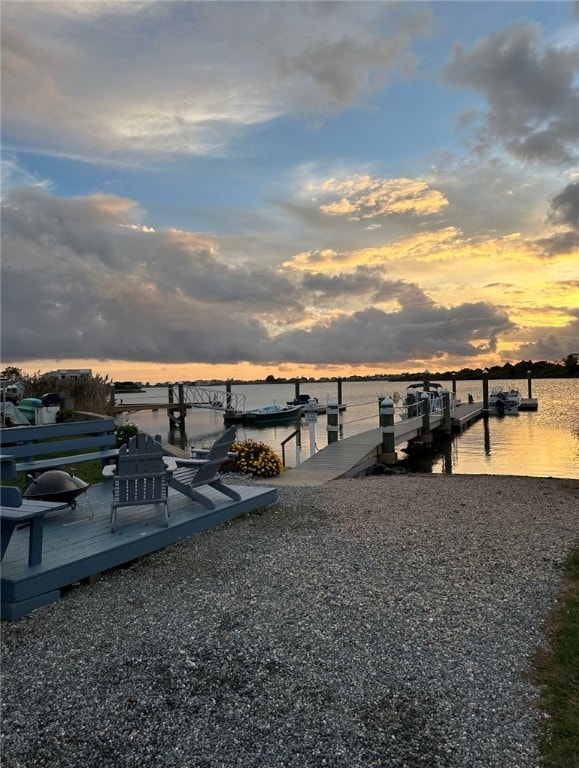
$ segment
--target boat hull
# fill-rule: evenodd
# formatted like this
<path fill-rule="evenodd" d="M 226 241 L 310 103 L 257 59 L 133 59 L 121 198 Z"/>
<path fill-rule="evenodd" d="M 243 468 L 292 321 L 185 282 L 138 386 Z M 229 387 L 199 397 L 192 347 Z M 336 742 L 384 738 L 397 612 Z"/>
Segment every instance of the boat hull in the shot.
<path fill-rule="evenodd" d="M 301 418 L 302 412 L 302 406 L 298 405 L 294 407 L 281 408 L 278 410 L 257 409 L 253 411 L 227 411 L 223 414 L 225 423 L 240 423 L 248 425 L 263 426 L 286 423 L 297 421 Z"/>

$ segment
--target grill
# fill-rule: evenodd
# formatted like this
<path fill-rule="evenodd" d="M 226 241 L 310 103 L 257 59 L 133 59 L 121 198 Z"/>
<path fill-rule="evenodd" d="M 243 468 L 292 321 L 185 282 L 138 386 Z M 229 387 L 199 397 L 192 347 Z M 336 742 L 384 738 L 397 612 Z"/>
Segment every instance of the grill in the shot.
<path fill-rule="evenodd" d="M 59 470 L 48 470 L 36 477 L 27 476 L 29 482 L 22 494 L 23 497 L 32 500 L 57 501 L 67 503 L 73 510 L 76 506 L 76 500 L 78 496 L 86 491 L 90 484 L 67 472 Z"/>

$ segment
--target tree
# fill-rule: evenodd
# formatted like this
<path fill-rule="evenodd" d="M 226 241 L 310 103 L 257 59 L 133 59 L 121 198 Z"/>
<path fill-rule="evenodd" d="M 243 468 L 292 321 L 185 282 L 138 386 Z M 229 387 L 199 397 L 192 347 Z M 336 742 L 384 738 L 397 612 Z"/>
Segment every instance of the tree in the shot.
<path fill-rule="evenodd" d="M 18 381 L 24 378 L 24 374 L 22 370 L 14 366 L 7 366 L 0 374 L 0 378 L 4 380 L 13 381 Z"/>

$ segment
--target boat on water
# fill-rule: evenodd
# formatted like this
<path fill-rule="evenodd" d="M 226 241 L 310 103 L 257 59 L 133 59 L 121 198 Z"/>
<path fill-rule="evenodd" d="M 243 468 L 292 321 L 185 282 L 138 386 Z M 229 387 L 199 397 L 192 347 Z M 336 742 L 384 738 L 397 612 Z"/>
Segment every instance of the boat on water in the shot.
<path fill-rule="evenodd" d="M 407 386 L 404 401 L 407 410 L 401 414 L 402 419 L 414 418 L 421 414 L 421 407 L 422 395 L 426 392 L 430 401 L 430 413 L 442 413 L 443 409 L 442 393 L 447 390 L 442 384 L 435 382 L 430 382 L 427 389 L 423 383 L 414 383 Z M 449 392 L 452 409 L 456 403 L 453 392 Z M 396 402 L 400 400 L 399 394 L 395 393 L 393 400 Z"/>
<path fill-rule="evenodd" d="M 302 414 L 305 414 L 306 409 L 315 409 L 316 413 L 320 415 L 327 413 L 327 403 L 320 403 L 318 399 L 307 394 L 300 394 L 299 397 L 287 402 L 287 406 L 300 405 L 302 410 Z M 339 403 L 338 408 L 341 412 L 346 410 L 346 406 Z"/>
<path fill-rule="evenodd" d="M 302 412 L 302 405 L 281 405 L 273 404 L 245 411 L 227 410 L 224 413 L 224 419 L 225 423 L 240 423 L 248 425 L 264 426 L 268 425 L 286 423 L 300 419 Z"/>
<path fill-rule="evenodd" d="M 489 412 L 498 415 L 514 415 L 518 414 L 522 399 L 519 391 L 513 388 L 504 389 L 500 386 L 494 386 L 489 397 Z"/>

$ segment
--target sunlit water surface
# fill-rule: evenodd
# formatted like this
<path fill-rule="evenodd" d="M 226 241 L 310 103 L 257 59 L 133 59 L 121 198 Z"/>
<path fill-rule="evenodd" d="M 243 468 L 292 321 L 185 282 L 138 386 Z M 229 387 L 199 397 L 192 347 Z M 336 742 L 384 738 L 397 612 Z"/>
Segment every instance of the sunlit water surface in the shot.
<path fill-rule="evenodd" d="M 579 379 L 545 379 L 532 381 L 532 396 L 539 400 L 538 411 L 503 417 L 491 416 L 479 420 L 463 433 L 437 446 L 421 460 L 409 464 L 403 451 L 398 449 L 402 465 L 412 471 L 440 473 L 514 475 L 579 479 Z M 382 382 L 342 382 L 342 400 L 348 407 L 341 415 L 340 436 L 347 437 L 379 426 L 378 399 L 380 395 L 404 394 L 407 382 L 386 381 Z M 164 442 L 185 446 L 208 447 L 223 428 L 223 418 L 221 412 L 199 409 L 189 409 L 186 418 L 186 435 L 181 436 L 179 431 L 170 434 L 167 414 L 163 410 L 137 412 L 126 417 L 151 434 L 160 434 Z M 238 425 L 238 439 L 250 438 L 265 442 L 282 455 L 282 442 L 298 428 L 301 434 L 301 460 L 310 456 L 310 427 L 303 419 L 299 422 L 257 429 Z M 246 395 L 246 409 L 273 403 L 283 404 L 295 396 L 294 384 L 263 384 L 259 385 L 233 385 L 233 391 Z M 324 402 L 329 398 L 337 398 L 337 383 L 301 384 L 301 391 Z M 126 402 L 167 402 L 167 389 L 151 388 L 142 393 L 118 395 Z M 465 402 L 471 393 L 476 402 L 482 402 L 482 381 L 462 382 L 457 384 L 457 397 Z M 315 449 L 327 446 L 326 415 L 320 415 L 314 429 Z M 292 437 L 283 449 L 287 466 L 296 466 L 296 440 Z M 525 398 L 528 394 L 528 382 L 524 380 L 498 382 L 518 387 Z M 441 382 L 451 390 L 452 382 Z"/>

